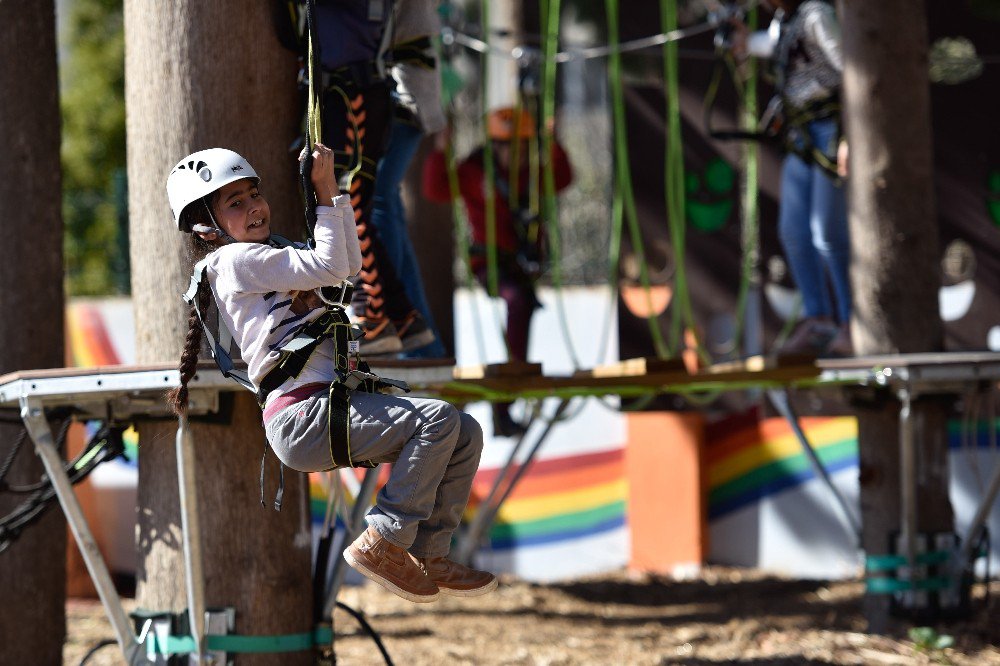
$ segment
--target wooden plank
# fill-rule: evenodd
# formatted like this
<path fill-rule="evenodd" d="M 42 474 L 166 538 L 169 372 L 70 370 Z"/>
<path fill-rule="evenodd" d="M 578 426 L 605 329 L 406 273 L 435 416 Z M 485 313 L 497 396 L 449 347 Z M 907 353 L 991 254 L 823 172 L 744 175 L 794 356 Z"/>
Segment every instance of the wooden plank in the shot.
<path fill-rule="evenodd" d="M 597 378 L 614 377 L 631 377 L 659 373 L 687 372 L 683 360 L 678 358 L 664 359 L 653 357 L 641 357 L 624 360 L 616 363 L 597 366 L 593 369 L 576 371 L 573 376 L 582 378 L 589 377 Z"/>
<path fill-rule="evenodd" d="M 759 355 L 731 361 L 714 364 L 706 368 L 704 372 L 710 374 L 760 372 L 775 370 L 780 368 L 803 367 L 814 367 L 816 360 L 814 356 L 795 354 L 797 355 L 771 356 L 763 356 Z"/>
<path fill-rule="evenodd" d="M 542 364 L 536 363 L 514 362 L 509 363 L 455 367 L 453 374 L 455 379 L 464 380 L 490 379 L 515 377 L 519 378 L 526 377 L 540 377 L 542 373 Z"/>

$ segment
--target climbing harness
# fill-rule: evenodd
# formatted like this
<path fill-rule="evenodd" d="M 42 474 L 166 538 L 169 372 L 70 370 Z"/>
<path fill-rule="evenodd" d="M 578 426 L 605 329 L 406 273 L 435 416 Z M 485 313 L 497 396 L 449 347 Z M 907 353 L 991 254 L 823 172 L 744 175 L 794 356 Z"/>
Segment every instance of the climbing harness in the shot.
<path fill-rule="evenodd" d="M 243 369 L 237 368 L 233 360 L 235 343 L 232 335 L 220 318 L 218 322 L 218 336 L 214 336 L 197 302 L 197 296 L 202 284 L 207 278 L 208 257 L 196 264 L 184 300 L 196 311 L 213 358 L 223 374 L 255 393 L 258 403 L 263 407 L 268 395 L 287 381 L 298 377 L 314 351 L 326 340 L 333 341 L 336 377 L 329 387 L 329 422 L 331 457 L 335 467 L 375 467 L 371 461 L 354 459 L 350 452 L 349 421 L 349 404 L 351 391 L 377 392 L 390 388 L 409 391 L 405 382 L 382 378 L 372 373 L 367 363 L 360 358 L 358 339 L 363 336 L 363 330 L 351 324 L 345 309 L 353 290 L 348 281 L 318 291 L 327 308 L 320 316 L 301 326 L 297 333 L 278 348 L 279 358 L 256 387 Z M 276 248 L 299 246 L 280 236 L 272 235 L 269 243 Z M 275 501 L 275 508 L 280 510 L 280 495 Z"/>
<path fill-rule="evenodd" d="M 836 91 L 812 101 L 804 107 L 799 107 L 791 103 L 785 93 L 786 73 L 790 49 L 784 49 L 773 64 L 773 77 L 776 90 L 755 128 L 717 129 L 712 122 L 712 114 L 723 72 L 728 70 L 731 79 L 738 92 L 746 97 L 728 42 L 716 39 L 716 61 L 710 83 L 703 104 L 703 124 L 709 136 L 721 141 L 756 141 L 772 143 L 797 156 L 805 162 L 819 166 L 832 181 L 840 183 L 841 178 L 837 171 L 835 151 L 841 136 L 839 96 Z M 834 118 L 837 126 L 833 146 L 816 146 L 810 136 L 808 129 L 810 122 Z"/>

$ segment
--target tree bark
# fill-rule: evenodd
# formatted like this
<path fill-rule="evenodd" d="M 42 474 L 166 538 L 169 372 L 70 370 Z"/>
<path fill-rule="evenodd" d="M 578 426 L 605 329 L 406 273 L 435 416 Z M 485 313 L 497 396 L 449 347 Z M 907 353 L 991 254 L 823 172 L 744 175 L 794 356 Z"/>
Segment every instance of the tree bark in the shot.
<path fill-rule="evenodd" d="M 193 0 L 159 3 L 125 0 L 126 86 L 131 257 L 138 362 L 178 362 L 187 328 L 188 310 L 178 295 L 185 290 L 192 265 L 187 238 L 174 227 L 163 184 L 175 162 L 194 150 L 225 146 L 247 157 L 262 179 L 262 190 L 270 203 L 275 231 L 295 239 L 302 236 L 301 202 L 297 186 L 297 160 L 287 149 L 298 133 L 297 56 L 279 46 L 272 23 L 272 2 L 231 0 L 209 3 Z M 286 474 L 285 505 L 279 514 L 270 509 L 277 477 L 277 464 L 269 457 L 268 510 L 259 506 L 257 472 L 266 445 L 257 405 L 249 392 L 237 389 L 231 420 L 222 425 L 193 424 L 207 606 L 235 606 L 237 634 L 280 634 L 305 632 L 311 628 L 310 547 L 306 477 L 292 471 Z M 173 424 L 145 424 L 140 428 L 139 507 L 137 594 L 139 605 L 147 609 L 179 611 L 186 607 Z M 298 653 L 240 657 L 240 663 L 310 663 L 312 654 Z"/>
<path fill-rule="evenodd" d="M 450 204 L 439 204 L 428 201 L 422 194 L 421 170 L 429 150 L 429 141 L 425 140 L 417 151 L 402 186 L 404 205 L 408 222 L 412 225 L 409 230 L 424 286 L 428 304 L 447 354 L 455 356 L 454 316 L 453 312 L 455 285 L 454 274 L 455 242 Z"/>
<path fill-rule="evenodd" d="M 59 111 L 55 14 L 52 2 L 0 2 L 0 24 L 5 28 L 0 45 L 0 143 L 6 152 L 0 163 L 0 230 L 4 239 L 0 247 L 0 309 L 0 374 L 21 370 L 60 367 L 64 361 L 63 333 L 62 242 Z M 52 506 L 38 523 L 28 526 L 0 559 L 0 664 L 61 663 L 65 635 L 66 523 L 57 504 Z M 44 471 L 29 439 L 25 440 L 4 482 L 14 486 L 37 482 Z M 7 459 L 22 429 L 6 425 L 0 427 L 0 464 Z M 6 515 L 24 500 L 25 496 L 0 493 L 0 515 Z"/>
<path fill-rule="evenodd" d="M 938 291 L 941 284 L 937 227 L 933 196 L 927 29 L 924 2 L 839 0 L 845 67 L 843 83 L 844 114 L 850 148 L 850 232 L 852 237 L 853 339 L 857 355 L 938 351 L 943 348 L 943 328 L 938 309 Z M 900 528 L 900 499 L 899 402 L 892 396 L 859 409 L 859 464 L 864 548 L 868 556 L 889 553 L 891 534 Z M 919 532 L 950 532 L 954 525 L 948 493 L 946 402 L 932 398 L 916 400 L 913 409 L 919 464 L 917 493 Z M 889 625 L 887 596 L 867 595 L 865 613 L 873 630 L 882 631 Z"/>

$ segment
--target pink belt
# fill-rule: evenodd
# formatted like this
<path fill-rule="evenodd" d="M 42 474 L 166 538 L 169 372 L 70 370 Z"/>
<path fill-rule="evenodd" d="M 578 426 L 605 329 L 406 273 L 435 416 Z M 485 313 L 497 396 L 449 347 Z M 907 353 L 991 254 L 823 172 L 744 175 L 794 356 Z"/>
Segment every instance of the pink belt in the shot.
<path fill-rule="evenodd" d="M 283 394 L 274 400 L 263 412 L 263 421 L 266 423 L 283 410 L 292 405 L 305 400 L 321 390 L 329 387 L 329 384 L 323 383 L 311 383 L 303 385 Z"/>

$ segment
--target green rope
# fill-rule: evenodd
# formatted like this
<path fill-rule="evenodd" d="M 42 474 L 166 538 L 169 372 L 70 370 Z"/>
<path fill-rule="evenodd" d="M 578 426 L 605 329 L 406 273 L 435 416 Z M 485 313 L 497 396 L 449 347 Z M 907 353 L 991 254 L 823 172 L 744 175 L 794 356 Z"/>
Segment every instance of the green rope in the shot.
<path fill-rule="evenodd" d="M 562 289 L 563 285 L 561 259 L 562 254 L 555 181 L 554 166 L 552 158 L 554 146 L 553 132 L 555 112 L 556 78 L 556 64 L 555 56 L 558 51 L 558 40 L 560 9 L 560 0 L 544 0 L 541 4 L 541 22 L 545 26 L 544 61 L 542 83 L 543 96 L 542 103 L 542 142 L 541 151 L 544 158 L 544 183 L 543 214 L 549 239 L 549 252 L 551 260 L 551 276 L 556 298 L 556 305 L 561 329 L 567 351 L 574 369 L 579 369 L 581 365 L 574 347 L 566 314 Z"/>
<path fill-rule="evenodd" d="M 631 242 L 639 264 L 640 282 L 645 291 L 649 310 L 653 311 L 648 270 L 645 259 L 645 251 L 636 209 L 628 159 L 624 97 L 621 78 L 621 59 L 619 49 L 618 0 L 605 0 L 609 39 L 609 45 L 612 50 L 609 57 L 609 82 L 612 94 L 615 149 L 615 201 L 613 207 L 613 215 L 620 216 L 622 212 L 622 203 L 617 198 L 623 197 L 625 218 L 628 224 Z M 671 356 L 671 352 L 660 331 L 658 321 L 654 314 L 646 318 L 656 354 L 660 358 L 667 358 Z"/>
<path fill-rule="evenodd" d="M 489 87 L 489 52 L 482 54 L 481 61 L 482 118 L 484 141 L 483 145 L 484 165 L 484 182 L 483 186 L 486 205 L 487 290 L 491 297 L 497 297 L 499 293 L 498 263 L 496 237 L 495 174 L 492 140 L 489 131 L 489 113 L 487 95 Z M 489 0 L 481 0 L 481 23 L 485 34 L 488 34 L 489 24 Z"/>
<path fill-rule="evenodd" d="M 320 102 L 316 87 L 316 70 L 313 50 L 312 31 L 311 29 L 307 31 L 308 82 L 306 143 L 308 149 L 312 149 L 314 143 L 322 140 L 321 123 Z"/>
<path fill-rule="evenodd" d="M 635 385 L 623 384 L 593 387 L 560 387 L 502 390 L 467 382 L 457 381 L 446 383 L 435 388 L 434 392 L 443 399 L 456 402 L 470 401 L 509 402 L 519 399 L 542 399 L 552 397 L 566 399 L 577 397 L 594 397 L 616 395 L 624 398 L 650 396 L 665 394 L 679 395 L 693 402 L 714 400 L 720 393 L 752 390 L 766 390 L 788 388 L 804 389 L 822 387 L 832 387 L 856 384 L 856 379 L 826 379 L 815 377 L 795 380 L 760 380 L 722 381 L 707 379 L 700 381 L 658 385 Z"/>
<path fill-rule="evenodd" d="M 737 349 L 742 348 L 742 338 L 748 296 L 751 287 L 759 286 L 760 278 L 758 273 L 759 259 L 759 150 L 757 142 L 745 141 L 742 152 L 744 173 L 742 197 L 742 236 L 741 280 L 738 292 L 736 310 L 736 329 L 734 333 L 734 341 Z M 742 129 L 749 132 L 756 131 L 758 113 L 757 94 L 758 68 L 756 59 L 750 58 L 746 64 L 746 76 L 742 92 Z M 756 30 L 758 19 L 758 8 L 754 7 L 747 13 L 747 24 L 750 31 Z"/>
<path fill-rule="evenodd" d="M 686 228 L 684 167 L 679 98 L 679 58 L 677 41 L 666 41 L 663 47 L 663 59 L 665 86 L 665 111 L 666 143 L 664 173 L 665 181 L 664 187 L 669 230 L 673 247 L 675 263 L 675 281 L 673 302 L 677 305 L 672 319 L 670 340 L 672 349 L 683 348 L 682 329 L 685 325 L 695 337 L 697 352 L 704 362 L 710 363 L 710 358 L 700 342 L 692 308 L 686 273 Z M 660 0 L 662 31 L 669 34 L 677 29 L 677 0 Z"/>

